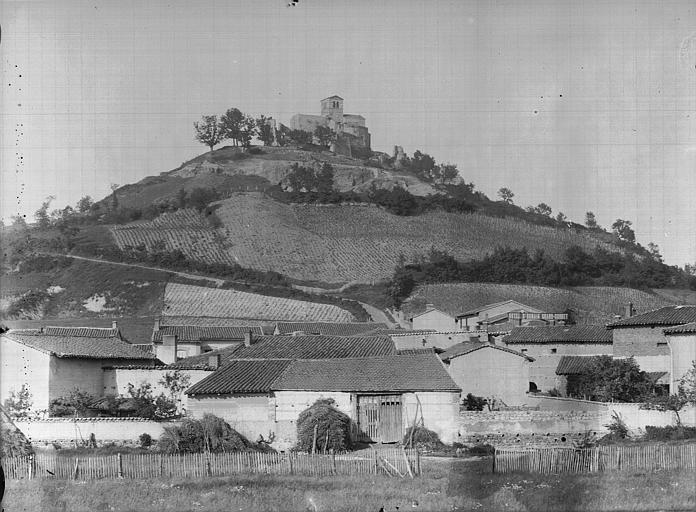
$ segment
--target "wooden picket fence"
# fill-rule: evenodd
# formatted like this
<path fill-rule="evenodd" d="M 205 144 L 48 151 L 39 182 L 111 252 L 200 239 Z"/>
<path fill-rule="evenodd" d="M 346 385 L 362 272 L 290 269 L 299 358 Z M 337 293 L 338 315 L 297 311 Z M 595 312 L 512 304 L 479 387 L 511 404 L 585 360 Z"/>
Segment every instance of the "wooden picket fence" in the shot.
<path fill-rule="evenodd" d="M 53 454 L 39 454 L 22 457 L 4 458 L 1 462 L 7 479 L 23 479 L 46 478 L 85 480 L 109 478 L 197 478 L 238 474 L 263 474 L 320 476 L 385 474 L 391 476 L 411 477 L 420 474 L 420 455 L 416 449 L 389 449 L 339 454 L 309 454 L 293 452 L 279 453 L 244 452 L 182 454 L 178 455 L 150 454 L 120 454 L 109 456 L 60 457 Z"/>
<path fill-rule="evenodd" d="M 675 469 L 692 470 L 696 469 L 696 442 L 687 444 L 651 444 L 629 445 L 610 445 L 581 449 L 553 447 L 549 448 L 496 448 L 494 456 L 494 471 L 500 473 L 525 472 L 549 474 L 554 473 L 575 473 L 632 470 L 664 470 Z"/>

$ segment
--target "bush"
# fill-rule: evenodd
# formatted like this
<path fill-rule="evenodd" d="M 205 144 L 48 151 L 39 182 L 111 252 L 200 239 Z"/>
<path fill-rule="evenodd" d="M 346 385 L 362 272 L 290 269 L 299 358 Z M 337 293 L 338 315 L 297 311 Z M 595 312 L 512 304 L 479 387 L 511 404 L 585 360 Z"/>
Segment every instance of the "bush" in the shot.
<path fill-rule="evenodd" d="M 484 397 L 475 396 L 469 392 L 462 404 L 466 411 L 482 411 L 488 402 Z"/>
<path fill-rule="evenodd" d="M 687 440 L 696 439 L 696 427 L 689 427 L 667 426 L 663 427 L 649 426 L 645 426 L 645 440 L 652 441 L 662 441 Z"/>
<path fill-rule="evenodd" d="M 430 451 L 441 450 L 445 448 L 445 446 L 439 438 L 438 434 L 424 427 L 409 427 L 403 439 L 403 446 L 413 446 L 417 448 Z"/>
<path fill-rule="evenodd" d="M 477 444 L 467 448 L 467 454 L 470 456 L 489 456 L 494 455 L 495 449 L 492 445 L 488 444 Z"/>
<path fill-rule="evenodd" d="M 158 445 L 160 451 L 167 453 L 235 452 L 244 451 L 267 451 L 271 449 L 266 446 L 260 446 L 252 443 L 236 431 L 223 419 L 211 414 L 205 414 L 200 420 L 188 418 L 184 419 L 179 426 L 168 426 L 164 428 L 164 432 L 160 438 Z"/>
<path fill-rule="evenodd" d="M 621 439 L 625 439 L 628 435 L 628 428 L 626 424 L 620 415 L 614 411 L 612 413 L 612 419 L 610 423 L 604 426 L 610 431 L 608 436 L 612 439 L 616 440 Z"/>
<path fill-rule="evenodd" d="M 149 433 L 144 433 L 139 436 L 139 441 L 141 449 L 142 448 L 147 448 L 151 446 L 152 444 L 152 438 Z"/>
<path fill-rule="evenodd" d="M 346 414 L 338 410 L 333 399 L 319 399 L 311 406 L 300 413 L 297 422 L 297 450 L 311 452 L 315 439 L 315 426 L 316 428 L 316 451 L 322 451 L 331 450 L 340 452 L 350 449 L 352 445 L 350 434 L 351 430 L 351 420 Z"/>
<path fill-rule="evenodd" d="M 255 155 L 264 153 L 262 149 L 258 147 L 251 147 L 246 151 L 250 154 L 254 154 Z"/>

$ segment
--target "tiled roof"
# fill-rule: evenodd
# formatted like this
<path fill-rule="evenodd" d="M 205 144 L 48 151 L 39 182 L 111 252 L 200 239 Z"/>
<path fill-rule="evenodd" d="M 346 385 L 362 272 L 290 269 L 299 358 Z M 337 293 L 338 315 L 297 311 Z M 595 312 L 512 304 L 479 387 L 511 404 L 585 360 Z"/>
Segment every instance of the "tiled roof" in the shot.
<path fill-rule="evenodd" d="M 456 317 L 476 316 L 482 311 L 496 307 L 501 306 L 505 304 L 518 302 L 511 299 L 488 304 L 482 305 L 470 310 L 461 313 Z M 524 306 L 531 309 L 535 309 L 528 306 Z M 519 304 L 523 306 L 520 302 Z"/>
<path fill-rule="evenodd" d="M 397 349 L 397 355 L 417 355 L 427 353 L 434 353 L 435 349 L 431 347 L 427 348 L 411 348 Z"/>
<path fill-rule="evenodd" d="M 148 317 L 108 317 L 92 318 L 88 317 L 80 318 L 56 318 L 33 320 L 2 320 L 8 327 L 14 329 L 39 328 L 49 325 L 53 327 L 80 329 L 84 332 L 88 332 L 84 328 L 100 328 L 111 331 L 112 322 L 116 321 L 120 337 L 125 341 L 135 344 L 149 343 L 151 340 L 153 323 L 157 317 L 150 316 Z M 100 336 L 98 332 L 95 337 Z"/>
<path fill-rule="evenodd" d="M 272 385 L 272 390 L 339 391 L 364 392 L 450 391 L 461 391 L 434 353 L 414 355 L 397 355 L 378 357 L 319 360 L 295 360 Z"/>
<path fill-rule="evenodd" d="M 2 335 L 16 342 L 54 356 L 64 358 L 116 359 L 128 359 L 153 360 L 155 357 L 115 337 L 57 336 L 47 335 L 36 330 L 12 330 Z"/>
<path fill-rule="evenodd" d="M 160 316 L 160 326 L 202 326 L 206 327 L 217 326 L 239 326 L 243 327 L 252 326 L 260 327 L 264 330 L 264 334 L 269 334 L 273 332 L 274 326 L 271 322 L 264 320 L 250 320 L 221 317 L 193 316 Z M 152 330 L 152 322 L 149 329 Z"/>
<path fill-rule="evenodd" d="M 370 337 L 308 336 L 264 336 L 262 337 L 254 338 L 251 346 L 241 346 L 235 351 L 234 358 L 239 359 L 255 359 L 278 358 L 303 359 L 315 359 L 382 356 L 396 353 L 393 341 L 388 336 Z"/>
<path fill-rule="evenodd" d="M 118 329 L 110 328 L 82 327 L 68 327 L 48 326 L 43 329 L 44 334 L 54 336 L 90 337 L 93 338 L 107 338 L 120 336 Z"/>
<path fill-rule="evenodd" d="M 234 360 L 223 365 L 215 372 L 189 388 L 186 392 L 187 395 L 208 394 L 253 393 L 262 393 L 271 391 L 271 385 L 292 362 L 291 360 L 263 359 L 265 360 Z"/>
<path fill-rule="evenodd" d="M 531 362 L 535 360 L 535 359 L 515 350 L 510 349 L 506 347 L 483 342 L 470 341 L 468 342 L 462 342 L 449 347 L 447 350 L 440 354 L 440 358 L 445 361 L 488 347 L 489 348 L 513 354 L 522 357 Z"/>
<path fill-rule="evenodd" d="M 589 370 L 597 358 L 599 356 L 585 356 L 567 355 L 561 357 L 557 366 L 555 373 L 558 375 L 571 375 L 583 373 Z"/>
<path fill-rule="evenodd" d="M 185 358 L 168 365 L 170 368 L 177 369 L 212 369 L 209 363 L 210 356 L 219 355 L 221 360 L 220 364 L 227 362 L 234 358 L 233 354 L 241 345 L 234 345 L 236 346 L 227 347 L 222 349 L 211 351 L 198 355 Z"/>
<path fill-rule="evenodd" d="M 590 325 L 572 325 L 568 326 L 515 327 L 509 334 L 502 339 L 507 344 L 522 343 L 612 343 L 613 337 L 613 333 L 604 326 Z"/>
<path fill-rule="evenodd" d="M 656 326 L 661 325 L 666 326 L 684 324 L 696 322 L 696 305 L 679 305 L 677 306 L 667 306 L 642 314 L 620 320 L 609 324 L 609 328 L 632 326 L 638 327 L 641 326 Z"/>
<path fill-rule="evenodd" d="M 339 323 L 321 322 L 313 322 L 309 323 L 301 322 L 277 322 L 276 329 L 279 334 L 287 334 L 300 331 L 309 334 L 316 334 L 336 336 L 350 336 L 360 334 L 369 331 L 373 331 L 379 329 L 388 329 L 384 323 L 366 322 Z"/>
<path fill-rule="evenodd" d="M 690 323 L 668 328 L 663 330 L 664 334 L 670 335 L 673 334 L 691 334 L 696 333 L 696 322 L 690 322 Z"/>
<path fill-rule="evenodd" d="M 263 331 L 260 327 L 244 326 L 161 326 L 159 330 L 152 333 L 152 342 L 161 342 L 164 335 L 176 335 L 178 341 L 200 341 L 223 340 L 243 340 L 246 333 L 251 331 L 253 335 L 262 335 Z"/>

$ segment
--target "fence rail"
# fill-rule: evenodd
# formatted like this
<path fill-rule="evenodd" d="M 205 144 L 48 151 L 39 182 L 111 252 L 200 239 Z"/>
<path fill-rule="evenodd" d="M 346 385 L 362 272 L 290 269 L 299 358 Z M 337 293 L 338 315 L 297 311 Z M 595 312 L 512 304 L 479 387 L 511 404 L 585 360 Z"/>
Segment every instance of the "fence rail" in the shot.
<path fill-rule="evenodd" d="M 236 474 L 262 474 L 320 476 L 346 475 L 383 474 L 402 477 L 420 474 L 420 456 L 416 449 L 391 449 L 342 454 L 314 455 L 293 452 L 285 453 L 238 452 L 222 453 L 204 453 L 173 455 L 157 454 L 121 454 L 106 456 L 63 457 L 52 454 L 39 454 L 22 457 L 3 458 L 1 462 L 7 479 L 24 479 L 47 478 L 87 480 L 109 478 L 126 478 L 133 479 L 178 477 L 187 478 L 221 476 Z"/>
<path fill-rule="evenodd" d="M 696 469 L 696 443 L 684 444 L 616 445 L 601 446 L 583 449 L 561 448 L 496 449 L 494 456 L 494 471 L 500 473 L 521 472 L 544 473 L 577 473 L 627 470 Z"/>

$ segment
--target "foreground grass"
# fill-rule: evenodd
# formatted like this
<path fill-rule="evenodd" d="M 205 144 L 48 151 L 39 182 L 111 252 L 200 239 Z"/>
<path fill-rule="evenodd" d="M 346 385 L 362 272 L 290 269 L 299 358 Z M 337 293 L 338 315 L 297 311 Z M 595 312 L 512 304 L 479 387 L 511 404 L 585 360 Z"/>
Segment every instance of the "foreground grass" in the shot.
<path fill-rule="evenodd" d="M 382 506 L 385 512 L 400 510 L 437 511 L 475 510 L 553 511 L 562 510 L 696 510 L 696 476 L 695 472 L 613 473 L 593 475 L 535 475 L 525 474 L 503 475 L 490 473 L 490 460 L 468 461 L 425 460 L 424 465 L 425 476 L 415 479 L 392 479 L 380 476 L 321 478 L 255 475 L 189 480 L 108 480 L 88 482 L 46 481 L 9 481 L 4 506 L 6 510 L 115 511 L 162 511 L 189 510 L 212 511 L 332 511 L 378 512 Z"/>

